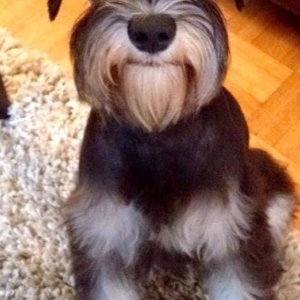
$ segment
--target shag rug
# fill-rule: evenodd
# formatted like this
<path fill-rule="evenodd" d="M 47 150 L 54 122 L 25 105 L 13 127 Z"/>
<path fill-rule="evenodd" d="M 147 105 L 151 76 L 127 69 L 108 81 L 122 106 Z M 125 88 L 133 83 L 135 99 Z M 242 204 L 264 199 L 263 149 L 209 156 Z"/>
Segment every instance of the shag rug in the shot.
<path fill-rule="evenodd" d="M 60 211 L 61 205 L 65 202 L 73 187 L 78 161 L 78 154 L 89 108 L 78 103 L 72 80 L 56 65 L 40 54 L 26 51 L 4 30 L 0 28 L 0 71 L 4 76 L 4 80 L 13 103 L 10 110 L 11 118 L 7 121 L 0 122 L 0 299 L 31 300 L 65 300 L 74 299 L 73 282 L 71 272 L 66 233 Z M 144 299 L 162 300 L 166 299 L 173 300 L 202 300 L 206 298 L 199 282 L 192 272 L 185 278 L 179 278 L 160 272 L 152 273 L 152 281 L 147 285 Z M 289 235 L 286 245 L 286 257 L 284 263 L 285 273 L 277 289 L 279 300 L 300 300 L 300 233 L 293 232 Z"/>

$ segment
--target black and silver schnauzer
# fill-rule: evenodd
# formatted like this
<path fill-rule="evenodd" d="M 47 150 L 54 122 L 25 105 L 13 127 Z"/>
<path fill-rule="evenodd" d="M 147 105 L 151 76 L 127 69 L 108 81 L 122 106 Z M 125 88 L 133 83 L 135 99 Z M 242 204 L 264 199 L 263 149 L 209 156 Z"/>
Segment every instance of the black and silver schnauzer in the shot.
<path fill-rule="evenodd" d="M 275 300 L 274 288 L 281 274 L 280 264 L 282 245 L 289 226 L 295 203 L 293 184 L 284 170 L 263 151 L 249 148 L 249 133 L 244 117 L 237 102 L 222 85 L 226 73 L 229 53 L 227 34 L 222 15 L 213 0 L 93 0 L 90 7 L 74 27 L 71 39 L 71 48 L 76 86 L 81 100 L 92 105 L 82 147 L 77 185 L 68 202 L 66 211 L 78 300 L 140 300 L 138 284 L 146 276 L 149 266 L 160 265 L 173 269 L 192 263 L 200 270 L 211 300 Z"/>

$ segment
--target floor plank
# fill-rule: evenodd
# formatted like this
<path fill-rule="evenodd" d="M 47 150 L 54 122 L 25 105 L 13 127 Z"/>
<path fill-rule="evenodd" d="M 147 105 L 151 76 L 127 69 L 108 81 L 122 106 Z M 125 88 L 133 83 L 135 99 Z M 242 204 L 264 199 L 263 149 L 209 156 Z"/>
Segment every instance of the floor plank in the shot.
<path fill-rule="evenodd" d="M 280 86 L 267 100 L 265 104 L 260 106 L 252 115 L 249 120 L 249 123 L 252 133 L 267 141 L 272 146 L 283 136 L 287 133 L 287 131 L 294 127 L 300 115 L 300 88 L 299 90 L 300 77 L 297 73 L 293 73 L 288 79 L 283 82 Z"/>

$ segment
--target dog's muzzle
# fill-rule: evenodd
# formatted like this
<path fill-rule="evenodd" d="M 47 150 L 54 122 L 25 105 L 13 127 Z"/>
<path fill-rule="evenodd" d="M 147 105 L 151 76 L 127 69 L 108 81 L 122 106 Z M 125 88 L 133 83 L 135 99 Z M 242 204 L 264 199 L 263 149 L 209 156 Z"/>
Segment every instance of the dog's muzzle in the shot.
<path fill-rule="evenodd" d="M 175 21 L 172 17 L 165 14 L 155 14 L 157 15 L 139 16 L 135 17 L 131 19 L 128 25 L 128 32 L 129 38 L 133 45 L 139 50 L 145 52 L 152 53 L 156 53 L 167 49 L 174 39 L 176 32 L 176 25 Z"/>

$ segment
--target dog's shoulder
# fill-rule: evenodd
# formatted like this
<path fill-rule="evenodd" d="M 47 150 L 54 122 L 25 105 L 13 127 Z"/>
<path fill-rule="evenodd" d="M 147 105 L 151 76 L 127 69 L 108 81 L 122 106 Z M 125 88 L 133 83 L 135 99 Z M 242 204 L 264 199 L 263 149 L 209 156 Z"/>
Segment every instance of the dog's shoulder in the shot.
<path fill-rule="evenodd" d="M 206 114 L 206 118 L 210 119 L 212 123 L 219 127 L 220 132 L 223 132 L 223 135 L 234 135 L 244 143 L 247 148 L 249 144 L 249 132 L 247 123 L 245 117 L 241 108 L 238 102 L 232 94 L 223 86 L 218 95 L 210 103 L 202 112 Z"/>

